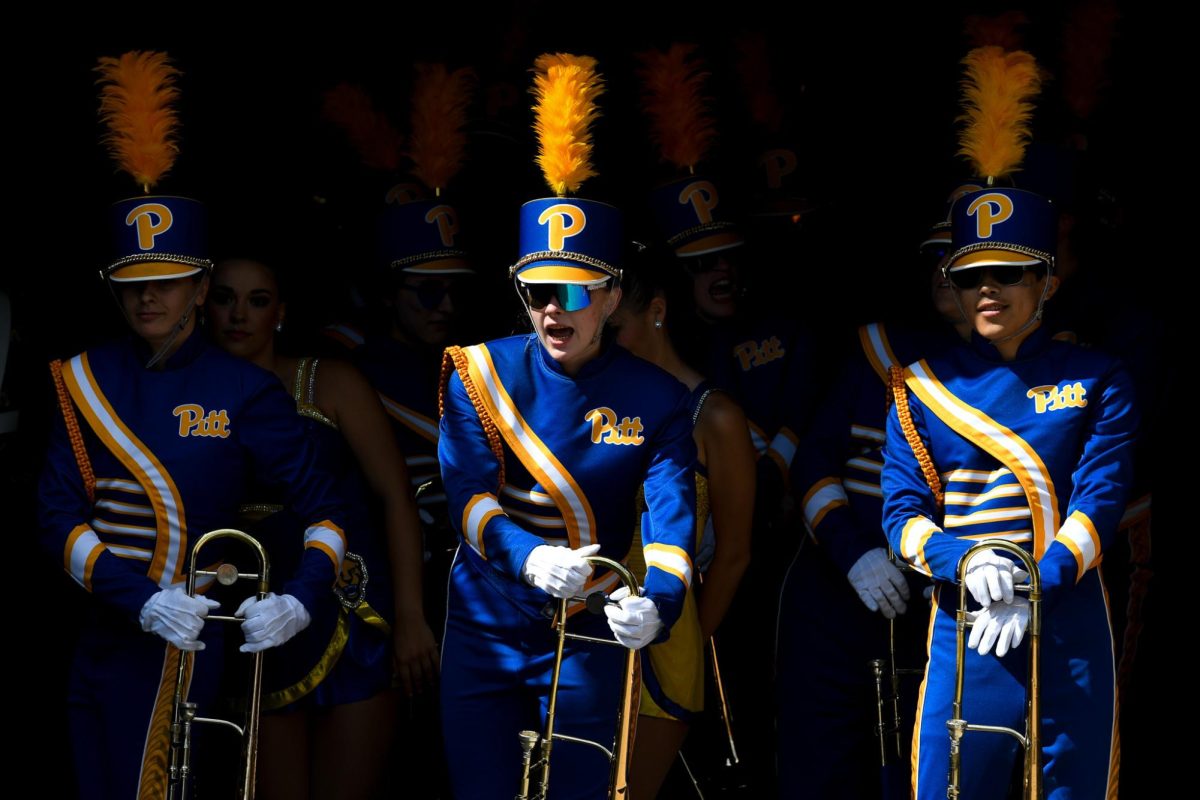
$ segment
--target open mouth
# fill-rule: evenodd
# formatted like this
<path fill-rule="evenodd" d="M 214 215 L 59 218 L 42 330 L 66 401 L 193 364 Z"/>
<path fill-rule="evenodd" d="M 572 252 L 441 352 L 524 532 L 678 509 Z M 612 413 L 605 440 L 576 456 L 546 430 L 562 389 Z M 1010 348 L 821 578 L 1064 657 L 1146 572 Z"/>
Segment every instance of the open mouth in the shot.
<path fill-rule="evenodd" d="M 720 302 L 727 302 L 734 299 L 735 291 L 736 286 L 733 281 L 727 278 L 723 278 L 715 281 L 710 285 L 708 292 L 711 299 Z"/>
<path fill-rule="evenodd" d="M 551 323 L 547 323 L 544 328 L 547 338 L 553 343 L 560 346 L 564 345 L 573 337 L 575 330 L 573 327 Z"/>

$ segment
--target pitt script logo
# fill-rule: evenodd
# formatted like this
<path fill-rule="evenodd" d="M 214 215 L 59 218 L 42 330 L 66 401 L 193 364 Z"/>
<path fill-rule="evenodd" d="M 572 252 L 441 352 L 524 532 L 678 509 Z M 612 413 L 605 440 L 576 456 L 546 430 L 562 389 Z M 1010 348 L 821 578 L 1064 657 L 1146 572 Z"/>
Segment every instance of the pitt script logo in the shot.
<path fill-rule="evenodd" d="M 751 340 L 734 346 L 734 354 L 738 360 L 743 371 L 746 371 L 784 357 L 787 352 L 778 337 L 774 336 L 759 343 Z"/>
<path fill-rule="evenodd" d="M 229 436 L 229 419 L 225 410 L 205 412 L 202 406 L 195 404 L 183 404 L 176 407 L 173 411 L 173 415 L 179 418 L 179 437 L 185 437 L 192 436 L 225 438 Z"/>
<path fill-rule="evenodd" d="M 1086 390 L 1079 381 L 1059 387 L 1051 385 L 1036 386 L 1027 392 L 1027 397 L 1034 400 L 1036 413 L 1038 414 L 1070 408 L 1082 408 L 1087 406 Z"/>
<path fill-rule="evenodd" d="M 631 418 L 626 416 L 618 424 L 616 412 L 607 407 L 600 407 L 585 413 L 585 420 L 592 423 L 591 441 L 597 444 L 602 443 L 620 445 L 640 445 L 644 442 L 644 438 L 641 434 L 644 429 L 640 417 Z"/>

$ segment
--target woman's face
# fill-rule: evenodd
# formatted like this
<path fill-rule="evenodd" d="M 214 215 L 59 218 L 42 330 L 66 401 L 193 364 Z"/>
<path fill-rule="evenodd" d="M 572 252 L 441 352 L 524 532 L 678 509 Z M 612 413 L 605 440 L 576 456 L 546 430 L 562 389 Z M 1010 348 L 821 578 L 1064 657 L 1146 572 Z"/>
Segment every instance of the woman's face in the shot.
<path fill-rule="evenodd" d="M 694 304 L 701 317 L 710 320 L 724 319 L 733 316 L 737 310 L 738 282 L 738 272 L 736 264 L 727 250 L 720 253 L 709 254 L 684 260 L 684 268 L 692 276 Z"/>
<path fill-rule="evenodd" d="M 197 305 L 204 302 L 208 286 L 208 276 L 199 279 L 199 285 L 194 275 L 166 280 L 155 280 L 120 283 L 118 291 L 124 313 L 134 333 L 156 349 L 174 333 L 194 297 Z M 192 314 L 184 329 L 189 331 L 195 324 Z"/>
<path fill-rule="evenodd" d="M 971 321 L 977 333 L 989 341 L 1003 340 L 1018 333 L 1034 315 L 1044 291 L 1047 299 L 1051 298 L 1058 287 L 1058 279 L 1041 272 L 1040 276 L 1032 270 L 1025 270 L 1016 284 L 1001 283 L 992 273 L 991 267 L 979 267 L 983 274 L 977 287 L 957 290 L 964 312 Z"/>
<path fill-rule="evenodd" d="M 218 345 L 231 354 L 252 360 L 263 353 L 272 353 L 276 326 L 282 322 L 286 306 L 280 301 L 277 282 L 271 272 L 260 263 L 247 260 L 232 260 L 220 263 L 214 271 L 211 295 L 207 308 L 214 338 Z"/>
<path fill-rule="evenodd" d="M 456 313 L 455 296 L 462 290 L 465 279 L 460 276 L 420 275 L 402 272 L 392 298 L 396 329 L 411 344 L 435 347 L 443 345 L 449 337 Z"/>
<path fill-rule="evenodd" d="M 528 308 L 528 312 L 535 331 L 547 352 L 563 369 L 567 374 L 572 375 L 600 352 L 600 337 L 603 326 L 619 302 L 621 294 L 621 289 L 600 288 L 589 292 L 590 303 L 585 308 L 570 312 L 563 310 L 556 298 L 552 298 L 546 306 L 540 309 Z"/>

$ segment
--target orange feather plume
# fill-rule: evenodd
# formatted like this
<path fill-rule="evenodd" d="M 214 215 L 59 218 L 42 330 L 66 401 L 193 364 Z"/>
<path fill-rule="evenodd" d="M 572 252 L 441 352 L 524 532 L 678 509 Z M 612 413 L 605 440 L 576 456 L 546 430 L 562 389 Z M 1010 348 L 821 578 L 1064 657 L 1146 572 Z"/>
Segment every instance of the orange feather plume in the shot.
<path fill-rule="evenodd" d="M 372 169 L 395 171 L 400 165 L 403 137 L 395 128 L 385 114 L 376 109 L 372 100 L 363 88 L 353 84 L 341 83 L 326 92 L 323 97 L 322 115 L 340 128 L 359 155 L 363 164 Z"/>
<path fill-rule="evenodd" d="M 550 188 L 559 196 L 578 191 L 584 180 L 595 175 L 591 162 L 592 140 L 590 126 L 600 116 L 596 99 L 604 90 L 603 78 L 597 73 L 595 58 L 565 54 L 544 54 L 535 59 L 534 94 L 535 130 L 539 140 L 539 152 L 537 161 Z"/>
<path fill-rule="evenodd" d="M 414 175 L 435 192 L 440 192 L 461 168 L 465 159 L 466 136 L 463 131 L 476 79 L 474 71 L 466 67 L 449 72 L 442 64 L 418 64 L 412 100 L 410 147 L 409 155 L 414 165 Z"/>
<path fill-rule="evenodd" d="M 772 87 L 772 75 L 768 55 L 766 38 L 761 32 L 743 34 L 736 42 L 737 55 L 736 68 L 739 74 L 743 93 L 746 98 L 751 116 L 756 125 L 770 134 L 778 134 L 783 125 L 784 109 Z"/>
<path fill-rule="evenodd" d="M 178 152 L 178 118 L 172 104 L 179 96 L 174 83 L 179 73 L 169 62 L 166 53 L 133 51 L 117 57 L 101 57 L 95 70 L 102 76 L 96 82 L 102 86 L 100 98 L 100 117 L 109 130 L 102 140 L 120 169 L 128 173 L 148 193 L 172 167 Z"/>
<path fill-rule="evenodd" d="M 1000 47 L 991 46 L 973 49 L 964 59 L 965 75 L 961 83 L 964 113 L 957 120 L 966 123 L 961 133 L 959 154 L 970 160 L 981 177 L 995 178 L 1007 176 L 1018 169 L 1031 136 L 1030 123 L 1034 107 L 1031 101 L 1040 89 L 1040 74 L 1033 56 L 1023 51 L 1005 52 Z"/>
<path fill-rule="evenodd" d="M 708 100 L 702 92 L 704 82 L 709 76 L 699 59 L 693 58 L 696 45 L 675 43 L 666 52 L 648 51 L 637 56 L 642 65 L 638 72 L 643 81 L 643 108 L 650 119 L 652 137 L 664 159 L 681 169 L 692 169 L 708 152 L 716 136 L 713 117 L 708 112 Z"/>

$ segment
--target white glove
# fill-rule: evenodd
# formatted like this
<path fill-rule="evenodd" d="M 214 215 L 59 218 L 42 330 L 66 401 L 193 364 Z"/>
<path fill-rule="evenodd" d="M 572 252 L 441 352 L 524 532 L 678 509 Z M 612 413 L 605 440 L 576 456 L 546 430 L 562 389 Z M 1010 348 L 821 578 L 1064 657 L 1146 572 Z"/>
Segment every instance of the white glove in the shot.
<path fill-rule="evenodd" d="M 862 601 L 871 612 L 878 611 L 887 619 L 892 619 L 906 611 L 906 602 L 909 598 L 909 588 L 903 574 L 889 559 L 885 548 L 879 547 L 864 553 L 851 568 L 847 576 Z"/>
<path fill-rule="evenodd" d="M 651 599 L 641 596 L 630 596 L 628 587 L 622 586 L 609 596 L 610 603 L 605 605 L 604 610 L 609 622 L 609 626 L 618 642 L 628 648 L 639 649 L 655 640 L 664 627 L 657 607 Z"/>
<path fill-rule="evenodd" d="M 255 596 L 248 597 L 235 612 L 235 616 L 244 618 L 242 628 L 246 641 L 238 650 L 247 653 L 254 653 L 283 644 L 309 625 L 311 617 L 300 601 L 293 596 L 270 593 L 260 602 Z"/>
<path fill-rule="evenodd" d="M 1014 583 L 1026 580 L 1028 575 L 1013 562 L 996 551 L 992 550 L 973 557 L 964 579 L 967 587 L 973 598 L 984 608 L 989 607 L 993 601 L 1002 601 L 1007 604 L 1013 602 L 1013 591 Z"/>
<path fill-rule="evenodd" d="M 219 602 L 200 596 L 191 598 L 181 586 L 159 591 L 148 599 L 141 610 L 139 620 L 144 631 L 156 634 L 181 650 L 192 651 L 205 649 L 204 643 L 197 640 L 210 609 L 219 607 Z"/>
<path fill-rule="evenodd" d="M 995 643 L 997 657 L 1002 657 L 1011 649 L 1015 649 L 1022 640 L 1029 623 L 1030 610 L 1029 601 L 1022 597 L 1015 597 L 1011 604 L 995 604 L 981 610 L 972 615 L 973 624 L 967 646 L 978 651 L 980 655 L 986 655 Z"/>
<path fill-rule="evenodd" d="M 527 582 L 557 598 L 571 598 L 577 596 L 582 590 L 593 568 L 582 557 L 596 554 L 600 549 L 599 543 L 573 550 L 561 546 L 539 545 L 531 551 L 522 569 L 523 576 Z"/>

